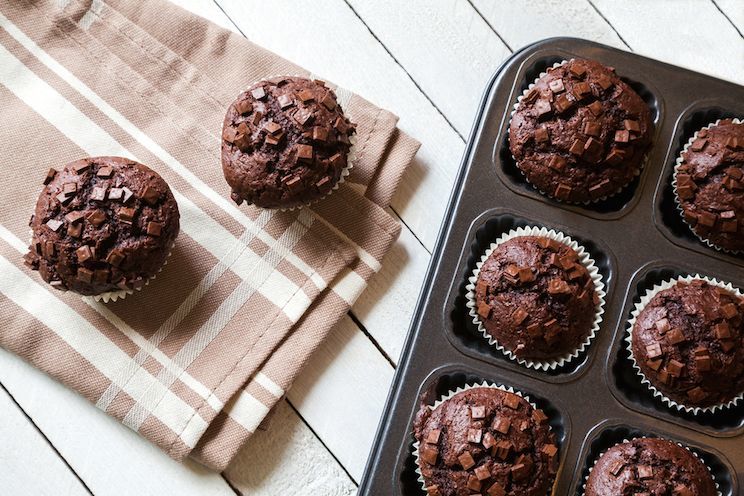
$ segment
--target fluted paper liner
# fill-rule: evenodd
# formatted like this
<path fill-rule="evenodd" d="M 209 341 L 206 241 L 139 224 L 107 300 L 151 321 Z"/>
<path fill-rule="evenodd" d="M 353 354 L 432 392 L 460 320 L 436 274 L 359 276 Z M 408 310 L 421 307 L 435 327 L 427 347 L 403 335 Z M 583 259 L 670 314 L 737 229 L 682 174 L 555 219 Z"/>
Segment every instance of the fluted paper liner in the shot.
<path fill-rule="evenodd" d="M 684 163 L 683 155 L 698 137 L 698 133 L 703 130 L 707 130 L 720 124 L 721 118 L 714 122 L 696 131 L 684 146 L 682 150 L 676 158 L 673 174 L 672 184 L 676 207 L 682 219 L 689 228 L 693 235 L 706 245 L 719 251 L 737 255 L 743 252 L 740 250 L 730 250 L 718 246 L 698 233 L 686 220 L 677 189 L 677 177 L 680 166 Z M 735 118 L 731 120 L 736 124 L 742 124 L 744 121 Z"/>
<path fill-rule="evenodd" d="M 609 448 L 601 453 L 594 459 L 593 463 L 584 479 L 582 487 L 582 495 L 586 495 L 586 486 L 589 477 L 599 459 L 608 451 L 616 446 L 630 442 L 637 439 L 661 439 L 668 440 L 660 437 L 658 438 L 653 438 L 645 436 L 640 436 L 629 439 L 625 439 Z M 689 452 L 705 466 L 709 473 L 715 485 L 717 496 L 722 496 L 719 485 L 714 475 L 712 470 L 699 456 L 694 450 L 692 450 L 687 446 L 679 442 L 675 442 L 679 447 L 683 448 Z"/>
<path fill-rule="evenodd" d="M 526 367 L 538 370 L 554 370 L 570 362 L 584 352 L 594 338 L 600 327 L 604 310 L 606 292 L 603 278 L 595 263 L 586 249 L 568 236 L 556 230 L 533 226 L 531 227 L 520 227 L 500 236 L 489 248 L 481 258 L 468 280 L 469 282 L 466 288 L 466 304 L 473 322 L 477 327 L 480 334 L 493 346 L 511 360 L 516 362 Z M 501 345 L 495 337 L 488 333 L 481 321 L 476 309 L 475 292 L 475 287 L 482 265 L 499 245 L 511 239 L 525 236 L 536 236 L 550 238 L 572 248 L 578 255 L 579 261 L 587 270 L 591 279 L 594 283 L 594 287 L 599 299 L 594 319 L 589 333 L 579 347 L 565 355 L 550 360 L 542 361 L 518 357 L 510 350 Z"/>
<path fill-rule="evenodd" d="M 589 201 L 581 202 L 572 202 L 558 199 L 552 193 L 548 193 L 542 190 L 532 183 L 521 168 L 517 167 L 524 180 L 543 195 L 561 203 L 576 205 L 588 205 L 605 200 L 622 192 L 625 188 L 629 186 L 633 179 L 621 186 L 613 192 Z M 545 71 L 540 73 L 536 79 L 531 83 L 527 87 L 517 98 L 516 102 L 513 106 L 509 121 L 506 126 L 507 132 L 510 128 L 512 119 L 524 97 L 528 94 L 533 87 L 535 87 L 537 82 L 549 73 Z M 648 157 L 648 150 L 644 155 L 644 157 L 639 166 L 634 173 L 634 177 L 640 176 L 641 171 L 645 168 Z M 555 63 L 551 66 L 551 70 L 557 68 L 575 59 L 570 59 Z M 518 163 L 515 157 L 511 155 L 513 160 Z"/>
<path fill-rule="evenodd" d="M 433 410 L 443 403 L 457 394 L 471 389 L 480 388 L 489 388 L 498 389 L 502 391 L 515 394 L 526 400 L 534 410 L 540 409 L 531 401 L 529 397 L 520 391 L 508 386 L 501 385 L 485 381 L 478 383 L 468 384 L 450 391 L 435 401 L 433 405 L 428 405 L 424 407 Z M 419 453 L 420 441 L 415 441 L 412 445 L 412 453 L 415 459 L 415 463 L 416 467 L 415 472 L 418 476 L 417 481 L 420 483 L 424 493 L 428 494 L 424 478 L 420 470 L 419 459 Z M 549 489 L 548 494 L 551 493 Z M 551 431 L 553 430 L 548 426 Z"/>
<path fill-rule="evenodd" d="M 637 317 L 654 296 L 661 291 L 668 289 L 680 282 L 688 283 L 694 280 L 702 280 L 719 287 L 727 290 L 740 297 L 742 296 L 740 290 L 729 283 L 725 283 L 713 278 L 697 274 L 693 276 L 681 276 L 675 279 L 665 281 L 655 285 L 642 296 L 639 302 L 635 304 L 634 309 L 631 313 L 631 318 L 627 324 L 628 328 L 625 340 L 633 367 L 641 379 L 641 383 L 647 386 L 652 392 L 654 397 L 658 398 L 670 408 L 696 415 L 700 413 L 711 413 L 736 406 L 744 397 L 744 391 L 727 403 L 706 407 L 692 407 L 681 404 L 669 398 L 659 391 L 643 373 L 633 354 L 632 347 L 633 331 Z"/>

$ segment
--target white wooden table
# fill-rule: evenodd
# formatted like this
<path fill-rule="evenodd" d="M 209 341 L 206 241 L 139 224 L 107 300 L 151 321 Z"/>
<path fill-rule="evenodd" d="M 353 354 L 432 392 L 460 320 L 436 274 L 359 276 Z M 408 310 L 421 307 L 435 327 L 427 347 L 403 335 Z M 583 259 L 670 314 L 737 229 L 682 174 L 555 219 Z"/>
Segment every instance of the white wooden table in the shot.
<path fill-rule="evenodd" d="M 193 464 L 178 464 L 74 394 L 8 353 L 0 349 L 0 495 L 184 495 L 251 494 L 345 495 L 354 493 L 364 467 L 448 197 L 481 94 L 489 77 L 511 52 L 538 39 L 560 35 L 583 37 L 744 84 L 744 0 L 507 0 L 308 0 L 298 1 L 218 0 L 177 0 L 180 5 L 248 38 L 400 115 L 400 127 L 422 142 L 422 147 L 393 202 L 393 210 L 405 225 L 401 238 L 349 316 L 337 327 L 276 411 L 267 431 L 259 432 L 224 474 L 213 474 Z"/>

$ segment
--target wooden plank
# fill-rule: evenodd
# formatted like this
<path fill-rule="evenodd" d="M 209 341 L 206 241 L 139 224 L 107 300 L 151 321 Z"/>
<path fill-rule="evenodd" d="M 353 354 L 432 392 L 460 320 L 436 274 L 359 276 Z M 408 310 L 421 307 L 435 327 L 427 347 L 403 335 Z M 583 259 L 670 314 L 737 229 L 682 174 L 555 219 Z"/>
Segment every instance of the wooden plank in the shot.
<path fill-rule="evenodd" d="M 219 0 L 220 5 L 237 26 L 253 41 L 344 87 L 401 116 L 399 127 L 419 139 L 423 145 L 412 166 L 404 176 L 392 206 L 427 249 L 432 250 L 446 204 L 443 199 L 449 197 L 452 183 L 464 149 L 463 142 L 405 72 L 342 0 L 328 0 L 296 2 L 261 2 L 257 0 Z M 256 22 L 256 12 L 260 12 L 261 22 Z"/>
<path fill-rule="evenodd" d="M 395 0 L 378 0 L 373 2 L 362 0 L 350 0 L 351 5 L 375 35 L 455 127 L 461 135 L 467 137 L 485 85 L 501 62 L 510 55 L 510 51 L 469 3 L 458 0 L 445 0 L 433 2 L 428 0 L 411 0 L 403 2 Z M 506 7 L 503 2 L 498 2 L 499 8 Z"/>
<path fill-rule="evenodd" d="M 568 36 L 584 38 L 620 48 L 626 48 L 618 36 L 601 16 L 595 11 L 587 0 L 582 0 L 567 2 L 563 0 L 546 0 L 538 2 L 530 0 L 518 0 L 507 2 L 491 2 L 487 0 L 472 0 L 473 5 L 514 51 L 540 39 L 557 36 Z"/>
<path fill-rule="evenodd" d="M 57 495 L 80 496 L 90 494 L 85 487 L 55 451 L 4 389 L 0 388 L 0 440 L 0 481 L 2 481 L 2 494 L 10 496 L 32 495 L 47 496 Z"/>
<path fill-rule="evenodd" d="M 744 36 L 744 10 L 744 3 L 740 0 L 712 0 L 714 4 L 718 7 L 729 20 L 738 30 L 740 35 Z"/>
<path fill-rule="evenodd" d="M 710 0 L 666 0 L 654 2 L 639 0 L 627 0 L 621 3 L 609 0 L 594 0 L 595 5 L 636 52 L 667 62 L 739 83 L 744 83 L 744 40 Z"/>
<path fill-rule="evenodd" d="M 360 480 L 393 376 L 393 367 L 385 360 L 351 320 L 347 317 L 338 324 L 326 341 L 310 360 L 305 369 L 287 394 L 289 400 L 356 482 Z"/>
<path fill-rule="evenodd" d="M 312 495 L 345 496 L 355 493 L 356 486 L 287 402 L 282 400 L 275 408 L 266 431 L 258 431 L 251 439 L 224 473 L 232 485 L 242 494 L 254 496 L 299 495 Z"/>
<path fill-rule="evenodd" d="M 399 239 L 385 258 L 383 262 L 381 271 L 372 277 L 367 288 L 358 299 L 352 309 L 355 316 L 379 345 L 393 363 L 397 363 L 427 268 L 431 256 L 422 246 L 409 230 L 404 228 Z"/>
<path fill-rule="evenodd" d="M 91 405 L 81 396 L 52 379 L 8 351 L 0 349 L 0 381 L 93 493 L 99 496 L 120 494 L 123 487 L 131 494 L 235 495 L 222 477 L 190 461 L 182 464 L 169 458 L 149 442 Z"/>

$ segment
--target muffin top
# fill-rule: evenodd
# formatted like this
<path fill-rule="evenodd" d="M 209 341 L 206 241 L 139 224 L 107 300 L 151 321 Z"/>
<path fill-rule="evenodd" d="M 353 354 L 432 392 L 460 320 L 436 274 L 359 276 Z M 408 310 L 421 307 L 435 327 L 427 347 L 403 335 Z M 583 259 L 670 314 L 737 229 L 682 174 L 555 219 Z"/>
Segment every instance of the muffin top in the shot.
<path fill-rule="evenodd" d="M 32 239 L 30 250 L 25 257 L 26 263 L 39 272 L 43 279 L 57 289 L 74 291 L 83 295 L 97 295 L 105 292 L 139 288 L 159 271 L 166 259 L 179 231 L 179 213 L 177 204 L 167 183 L 154 171 L 142 164 L 120 157 L 92 157 L 78 160 L 67 165 L 60 171 L 50 169 L 44 181 L 45 185 L 37 201 L 34 214 L 31 218 Z"/>
<path fill-rule="evenodd" d="M 642 310 L 636 319 L 632 335 L 632 353 L 646 378 L 664 395 L 685 406 L 704 407 L 726 403 L 744 391 L 744 318 L 744 299 L 725 289 L 695 278 L 692 282 L 678 282 L 673 286 L 657 293 Z"/>
<path fill-rule="evenodd" d="M 450 496 L 475 493 L 491 496 L 546 496 L 558 466 L 558 446 L 548 424 L 548 418 L 540 409 L 535 409 L 520 395 L 489 387 L 475 387 L 455 394 L 433 409 L 425 406 L 418 412 L 414 426 L 414 436 L 420 444 L 418 462 L 429 495 Z"/>
<path fill-rule="evenodd" d="M 351 147 L 350 139 L 357 127 L 347 119 L 337 101 L 335 93 L 321 81 L 295 77 L 280 77 L 254 84 L 231 104 L 224 120 L 222 138 L 222 164 L 224 176 L 232 190 L 231 197 L 238 205 L 244 201 L 265 208 L 288 208 L 302 205 L 325 196 L 337 184 L 347 166 L 348 153 Z"/>
<path fill-rule="evenodd" d="M 676 179 L 677 183 L 676 192 L 685 219 L 698 236 L 725 250 L 736 251 L 744 250 L 744 124 L 736 124 L 729 118 L 708 129 L 702 129 L 697 133 L 697 137 L 682 155 L 682 161 L 677 170 Z"/>
<path fill-rule="evenodd" d="M 485 330 L 503 346 L 520 358 L 548 359 L 560 357 L 577 349 L 590 333 L 599 300 L 594 284 L 586 268 L 580 263 L 578 254 L 570 246 L 547 237 L 533 236 L 518 236 L 498 245 L 481 267 L 475 286 L 475 309 Z"/>
<path fill-rule="evenodd" d="M 688 450 L 669 440 L 650 438 L 639 438 L 616 445 L 603 454 L 596 463 L 590 474 L 586 484 L 585 496 L 635 495 L 714 496 L 718 493 L 708 468 Z"/>
<path fill-rule="evenodd" d="M 649 109 L 640 96 L 611 69 L 593 60 L 573 59 L 557 67 L 549 69 L 519 103 L 510 123 L 509 138 L 511 152 L 528 181 L 546 194 L 559 200 L 574 203 L 590 202 L 613 194 L 631 182 L 642 166 L 644 155 L 651 141 L 653 126 Z"/>

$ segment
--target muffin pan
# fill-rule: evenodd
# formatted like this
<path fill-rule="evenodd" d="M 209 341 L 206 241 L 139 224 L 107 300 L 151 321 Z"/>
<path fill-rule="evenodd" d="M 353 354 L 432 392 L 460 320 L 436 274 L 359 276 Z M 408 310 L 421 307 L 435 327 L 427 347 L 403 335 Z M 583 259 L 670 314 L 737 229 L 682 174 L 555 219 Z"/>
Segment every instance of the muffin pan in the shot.
<path fill-rule="evenodd" d="M 660 436 L 683 443 L 696 451 L 712 469 L 724 496 L 742 494 L 744 473 L 744 405 L 716 414 L 691 415 L 672 410 L 653 398 L 630 364 L 623 342 L 632 306 L 648 288 L 660 280 L 684 274 L 710 275 L 744 289 L 744 259 L 712 249 L 698 240 L 679 217 L 670 183 L 674 162 L 683 145 L 696 130 L 722 117 L 744 117 L 744 87 L 584 40 L 555 37 L 524 48 L 506 61 L 489 83 L 469 141 L 384 413 L 359 491 L 361 495 L 423 496 L 414 471 L 412 424 L 417 410 L 455 387 L 485 380 L 519 389 L 545 409 L 560 442 L 560 467 L 552 495 L 581 495 L 585 474 L 597 455 L 625 437 Z M 590 205 L 567 205 L 543 196 L 524 180 L 508 150 L 508 123 L 515 99 L 536 76 L 554 63 L 576 57 L 595 59 L 611 67 L 642 96 L 651 109 L 655 127 L 653 145 L 642 173 L 622 193 Z M 488 345 L 469 318 L 465 304 L 465 286 L 475 264 L 490 243 L 515 226 L 538 225 L 562 231 L 587 248 L 604 276 L 607 294 L 603 321 L 594 341 L 583 354 L 565 366 L 552 371 L 532 370 L 516 364 Z"/>

